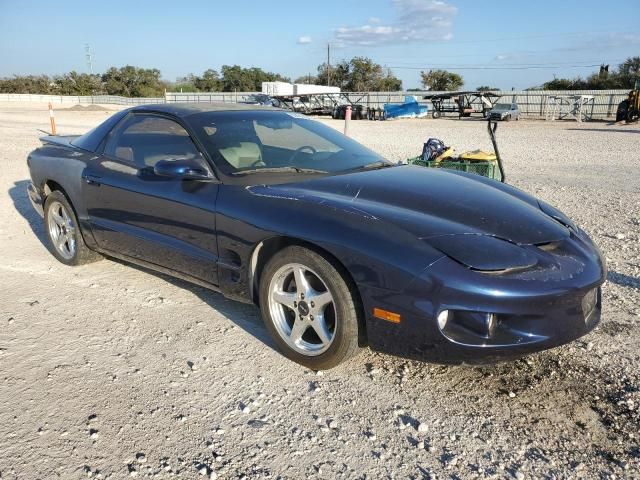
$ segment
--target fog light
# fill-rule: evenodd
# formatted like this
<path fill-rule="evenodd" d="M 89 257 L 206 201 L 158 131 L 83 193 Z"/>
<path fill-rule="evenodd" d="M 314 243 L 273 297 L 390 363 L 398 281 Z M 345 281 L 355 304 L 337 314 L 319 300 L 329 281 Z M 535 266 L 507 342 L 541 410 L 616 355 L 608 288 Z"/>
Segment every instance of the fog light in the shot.
<path fill-rule="evenodd" d="M 441 312 L 438 315 L 437 319 L 440 330 L 444 330 L 446 326 L 449 316 L 449 310 L 445 310 Z"/>
<path fill-rule="evenodd" d="M 460 333 L 465 332 L 471 333 L 476 336 L 488 339 L 494 336 L 498 327 L 499 319 L 495 313 L 457 310 L 444 310 L 438 314 L 437 319 L 440 330 L 447 335 L 451 334 L 455 331 Z"/>
<path fill-rule="evenodd" d="M 491 337 L 494 333 L 498 322 L 497 316 L 493 313 L 487 313 L 486 316 L 486 327 L 487 337 Z"/>
<path fill-rule="evenodd" d="M 597 299 L 598 289 L 596 288 L 589 291 L 585 296 L 582 301 L 582 306 L 583 314 L 585 318 L 585 322 L 587 321 L 590 315 L 596 307 L 597 303 Z"/>

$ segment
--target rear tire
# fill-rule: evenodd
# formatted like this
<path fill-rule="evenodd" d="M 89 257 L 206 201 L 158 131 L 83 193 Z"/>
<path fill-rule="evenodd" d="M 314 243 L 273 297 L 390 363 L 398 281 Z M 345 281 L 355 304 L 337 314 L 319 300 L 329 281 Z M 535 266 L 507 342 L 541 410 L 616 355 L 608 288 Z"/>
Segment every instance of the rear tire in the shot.
<path fill-rule="evenodd" d="M 65 195 L 59 191 L 54 191 L 46 197 L 44 205 L 44 213 L 45 229 L 48 238 L 51 253 L 62 263 L 69 266 L 75 266 L 98 261 L 103 257 L 87 247 L 81 233 L 75 212 Z"/>
<path fill-rule="evenodd" d="M 331 369 L 359 352 L 358 344 L 360 301 L 354 287 L 346 280 L 332 261 L 309 249 L 298 246 L 290 246 L 277 253 L 265 266 L 260 281 L 260 306 L 266 327 L 281 351 L 286 357 L 313 370 Z"/>
<path fill-rule="evenodd" d="M 441 117 L 441 112 L 434 110 L 432 113 L 432 117 L 433 119 L 437 119 Z"/>

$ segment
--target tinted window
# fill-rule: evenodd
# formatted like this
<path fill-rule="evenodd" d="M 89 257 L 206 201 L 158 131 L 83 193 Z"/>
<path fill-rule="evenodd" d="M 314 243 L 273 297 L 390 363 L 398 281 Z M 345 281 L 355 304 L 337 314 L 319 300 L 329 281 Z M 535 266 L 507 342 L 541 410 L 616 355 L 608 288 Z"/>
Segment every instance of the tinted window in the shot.
<path fill-rule="evenodd" d="M 108 133 L 128 112 L 125 110 L 114 114 L 102 123 L 85 134 L 71 141 L 71 144 L 82 149 L 94 152 L 96 152 L 103 139 Z"/>
<path fill-rule="evenodd" d="M 192 115 L 187 119 L 221 170 L 227 173 L 241 172 L 242 170 L 265 169 L 271 170 L 286 167 L 321 170 L 327 172 L 346 171 L 379 161 L 386 162 L 379 155 L 333 129 L 319 122 L 297 114 L 279 111 L 256 110 L 256 111 L 207 112 Z"/>
<path fill-rule="evenodd" d="M 153 167 L 159 160 L 200 160 L 201 156 L 186 130 L 175 121 L 160 116 L 148 115 L 131 115 L 111 133 L 105 148 L 105 154 L 134 164 L 140 168 Z"/>

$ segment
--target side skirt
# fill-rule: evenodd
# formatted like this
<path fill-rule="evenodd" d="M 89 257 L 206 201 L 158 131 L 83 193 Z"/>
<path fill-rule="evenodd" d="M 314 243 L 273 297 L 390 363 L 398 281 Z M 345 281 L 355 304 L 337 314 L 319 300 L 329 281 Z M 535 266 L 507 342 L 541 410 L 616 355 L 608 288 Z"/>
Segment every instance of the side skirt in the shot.
<path fill-rule="evenodd" d="M 134 258 L 111 251 L 100 249 L 93 249 L 107 257 L 110 257 L 116 259 L 161 273 L 208 289 L 226 296 L 219 286 L 206 282 L 192 276 L 166 268 L 156 264 L 139 259 Z M 249 299 L 234 297 L 231 299 L 245 303 L 253 304 Z"/>

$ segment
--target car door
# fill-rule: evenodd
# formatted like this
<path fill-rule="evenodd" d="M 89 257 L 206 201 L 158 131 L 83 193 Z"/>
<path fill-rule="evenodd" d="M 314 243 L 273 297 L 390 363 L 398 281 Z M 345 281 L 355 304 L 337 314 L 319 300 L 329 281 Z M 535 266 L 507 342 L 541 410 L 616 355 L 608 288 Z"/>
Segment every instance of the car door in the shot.
<path fill-rule="evenodd" d="M 218 182 L 180 179 L 157 175 L 153 169 L 159 160 L 196 160 L 207 172 L 211 170 L 185 128 L 175 119 L 162 115 L 146 113 L 130 113 L 106 137 L 103 152 L 90 162 L 83 173 L 83 193 L 93 234 L 99 247 L 107 251 L 144 261 L 188 275 L 212 284 L 217 284 L 217 263 L 218 259 L 215 226 L 215 207 L 218 190 Z"/>

